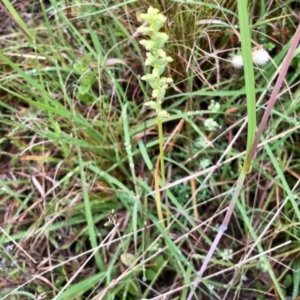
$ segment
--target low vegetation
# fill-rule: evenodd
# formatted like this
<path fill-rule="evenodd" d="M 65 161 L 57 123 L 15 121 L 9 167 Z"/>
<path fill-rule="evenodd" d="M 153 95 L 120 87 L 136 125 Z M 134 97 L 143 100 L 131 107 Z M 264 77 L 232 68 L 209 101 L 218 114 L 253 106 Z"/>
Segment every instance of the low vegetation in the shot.
<path fill-rule="evenodd" d="M 298 30 L 300 7 L 298 1 L 163 1 L 91 1 L 75 0 L 21 1 L 3 0 L 1 5 L 0 100 L 1 119 L 0 152 L 0 299 L 118 299 L 123 300 L 146 299 L 299 299 L 300 271 L 299 240 L 300 126 L 300 54 Z"/>

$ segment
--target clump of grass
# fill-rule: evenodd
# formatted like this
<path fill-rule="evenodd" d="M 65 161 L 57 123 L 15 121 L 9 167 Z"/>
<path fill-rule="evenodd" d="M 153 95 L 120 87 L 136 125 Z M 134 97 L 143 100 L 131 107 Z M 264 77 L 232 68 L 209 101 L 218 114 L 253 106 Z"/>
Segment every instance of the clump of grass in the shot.
<path fill-rule="evenodd" d="M 187 299 L 195 275 L 206 257 L 221 222 L 241 165 L 247 138 L 246 130 L 245 80 L 250 72 L 232 68 L 229 53 L 238 53 L 242 28 L 238 24 L 238 13 L 235 1 L 197 2 L 157 2 L 151 12 L 166 20 L 156 34 L 166 33 L 170 38 L 163 46 L 164 53 L 153 53 L 147 57 L 138 32 L 142 21 L 151 24 L 149 20 L 141 20 L 137 12 L 145 12 L 153 3 L 139 1 L 122 3 L 117 1 L 86 4 L 82 1 L 16 1 L 12 9 L 11 1 L 1 1 L 9 13 L 5 16 L 16 25 L 8 30 L 2 40 L 0 89 L 1 129 L 1 198 L 0 202 L 1 244 L 1 297 L 21 299 L 46 294 L 48 299 L 102 298 L 111 299 L 160 299 L 164 297 Z M 235 211 L 235 215 L 210 262 L 209 267 L 195 293 L 200 298 L 267 298 L 271 294 L 298 297 L 299 278 L 297 254 L 298 219 L 296 201 L 281 200 L 299 194 L 297 166 L 298 162 L 297 112 L 299 108 L 298 58 L 295 54 L 277 104 L 273 109 L 264 138 L 254 161 Z M 273 60 L 254 69 L 254 83 L 251 88 L 258 120 L 265 109 L 264 103 L 290 44 L 284 45 L 294 34 L 296 4 L 287 4 L 277 7 L 270 0 L 263 5 L 249 1 L 248 10 L 256 14 L 251 20 L 251 44 L 263 44 Z M 161 69 L 174 81 L 166 80 L 159 85 L 164 76 L 153 62 L 167 62 L 169 55 L 174 61 Z M 160 187 L 165 188 L 160 201 L 150 198 Z M 106 226 L 107 216 L 114 209 L 113 226 Z M 170 212 L 167 226 L 161 226 L 166 213 Z M 146 82 L 140 79 L 148 73 L 153 76 Z M 36 22 L 25 22 L 31 12 Z M 151 108 L 145 112 L 144 103 Z"/>

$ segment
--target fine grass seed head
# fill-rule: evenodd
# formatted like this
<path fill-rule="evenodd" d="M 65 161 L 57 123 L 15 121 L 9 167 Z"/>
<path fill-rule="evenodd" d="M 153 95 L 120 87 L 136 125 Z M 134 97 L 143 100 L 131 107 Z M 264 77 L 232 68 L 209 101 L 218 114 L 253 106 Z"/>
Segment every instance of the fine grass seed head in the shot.
<path fill-rule="evenodd" d="M 115 226 L 117 225 L 117 218 L 116 214 L 114 210 L 112 210 L 107 216 L 108 220 L 109 221 L 105 223 L 105 226 L 109 226 L 107 225 L 111 224 Z"/>

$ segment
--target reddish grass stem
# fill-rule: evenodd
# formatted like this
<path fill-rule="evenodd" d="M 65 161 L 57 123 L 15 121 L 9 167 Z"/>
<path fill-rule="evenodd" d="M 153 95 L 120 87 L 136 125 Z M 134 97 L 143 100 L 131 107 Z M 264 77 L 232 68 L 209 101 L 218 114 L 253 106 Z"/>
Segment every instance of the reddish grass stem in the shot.
<path fill-rule="evenodd" d="M 299 43 L 300 39 L 300 22 L 293 38 L 291 46 L 284 60 L 275 85 L 271 95 L 268 104 L 261 121 L 253 143 L 249 156 L 250 163 L 251 163 L 261 136 L 266 126 L 267 121 L 275 104 L 277 96 L 282 85 L 286 74 L 294 53 Z M 200 269 L 197 273 L 197 277 L 194 281 L 192 285 L 193 287 L 188 296 L 187 300 L 191 300 L 194 294 L 194 291 L 201 281 L 203 274 L 206 269 L 209 262 L 212 257 L 223 234 L 227 228 L 230 220 L 233 213 L 236 201 L 238 197 L 235 197 L 237 193 L 239 194 L 241 190 L 243 182 L 245 178 L 246 174 L 242 171 L 239 177 L 233 196 L 226 213 L 225 217 L 213 242 L 206 256 Z"/>
<path fill-rule="evenodd" d="M 295 51 L 299 43 L 300 39 L 300 14 L 299 16 L 299 24 L 296 32 L 292 41 L 291 47 L 290 48 L 284 60 L 275 85 L 270 97 L 268 104 L 263 116 L 256 135 L 249 155 L 250 161 L 253 159 L 256 149 L 263 131 L 266 126 L 267 121 L 275 104 L 277 96 L 282 85 L 291 61 L 293 57 Z"/>

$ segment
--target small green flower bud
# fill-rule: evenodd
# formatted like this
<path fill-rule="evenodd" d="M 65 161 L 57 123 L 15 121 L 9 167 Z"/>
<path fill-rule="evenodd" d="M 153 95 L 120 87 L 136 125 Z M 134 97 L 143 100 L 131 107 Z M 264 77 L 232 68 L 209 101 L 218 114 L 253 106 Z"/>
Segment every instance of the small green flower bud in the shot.
<path fill-rule="evenodd" d="M 160 74 L 159 69 L 157 68 L 153 68 L 153 69 L 152 73 L 153 77 L 158 78 Z"/>
<path fill-rule="evenodd" d="M 170 115 L 166 110 L 162 110 L 158 112 L 158 117 L 162 118 L 166 118 L 170 117 Z"/>
<path fill-rule="evenodd" d="M 154 101 L 148 101 L 144 103 L 143 106 L 147 108 L 150 108 L 154 110 L 157 110 L 157 103 Z"/>
<path fill-rule="evenodd" d="M 153 89 L 152 93 L 152 97 L 154 98 L 158 98 L 157 97 L 159 94 L 159 90 L 155 89 Z"/>
<path fill-rule="evenodd" d="M 155 76 L 154 78 L 152 74 L 147 74 L 143 76 L 142 75 L 141 79 L 150 83 L 154 83 L 156 80 Z"/>

